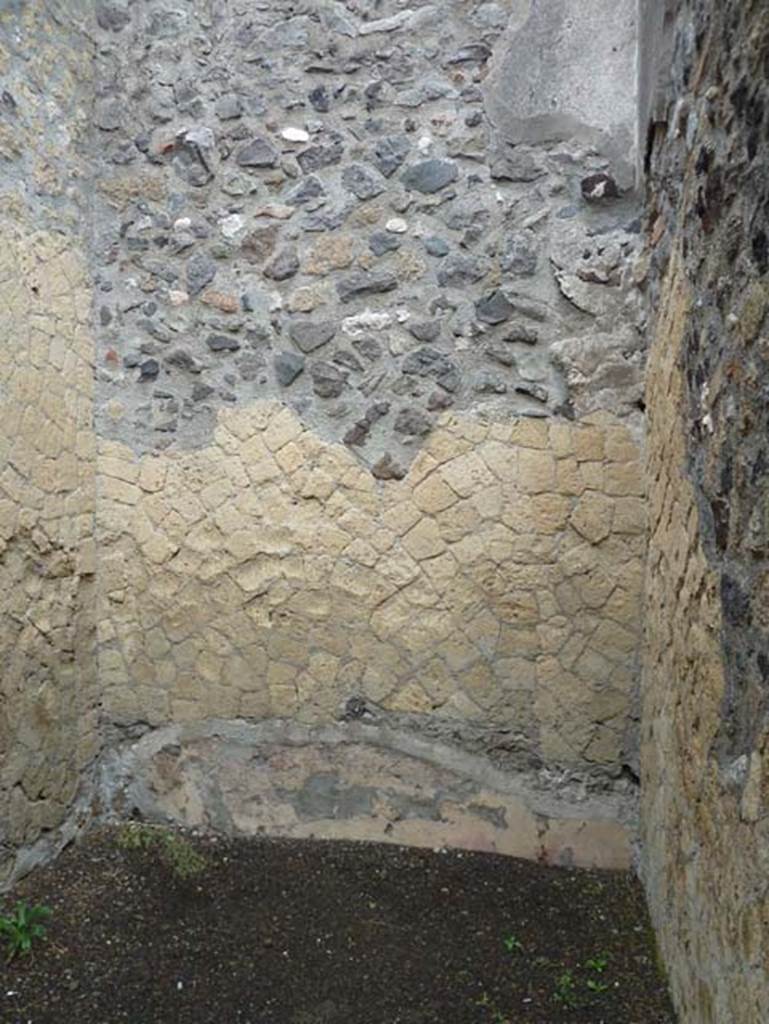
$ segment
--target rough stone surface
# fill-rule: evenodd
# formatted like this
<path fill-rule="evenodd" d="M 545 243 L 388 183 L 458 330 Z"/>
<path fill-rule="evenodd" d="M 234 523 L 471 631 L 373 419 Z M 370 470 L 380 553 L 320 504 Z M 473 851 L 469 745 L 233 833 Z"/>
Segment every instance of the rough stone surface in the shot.
<path fill-rule="evenodd" d="M 92 428 L 94 343 L 90 328 L 90 297 L 79 228 L 85 203 L 78 183 L 83 167 L 79 148 L 85 130 L 89 41 L 47 4 L 12 5 L 0 12 L 0 235 L 0 423 L 0 750 L 0 887 L 69 840 L 88 817 L 82 795 L 101 742 L 95 655 L 95 561 L 93 527 L 95 504 L 95 441 Z M 123 19 L 104 4 L 98 16 L 117 32 Z"/>
<path fill-rule="evenodd" d="M 402 6 L 383 0 L 373 20 L 352 1 L 329 18 L 326 4 L 209 2 L 127 5 L 30 0 L 3 8 L 0 59 L 4 316 L 9 320 L 1 398 L 15 427 L 0 444 L 6 614 L 1 636 L 18 700 L 3 735 L 16 737 L 0 779 L 6 861 L 77 819 L 99 745 L 97 706 L 109 740 L 172 723 L 282 719 L 329 727 L 360 706 L 388 727 L 485 758 L 512 777 L 527 772 L 544 792 L 568 785 L 605 803 L 608 818 L 633 818 L 633 704 L 637 672 L 644 534 L 638 410 L 626 399 L 638 380 L 604 382 L 597 400 L 579 347 L 596 337 L 636 339 L 639 314 L 633 268 L 639 233 L 633 196 L 587 202 L 580 183 L 613 167 L 576 138 L 498 151 L 481 88 L 510 12 L 482 18 L 472 3 Z"/>
<path fill-rule="evenodd" d="M 440 10 L 422 0 L 405 9 L 383 0 L 374 15 L 357 4 L 310 3 L 301 11 L 289 0 L 254 6 L 227 0 L 215 6 L 196 0 L 159 32 L 154 12 L 106 7 L 88 22 L 98 45 L 93 70 L 96 119 L 87 138 L 94 186 L 92 265 L 99 311 L 96 416 L 99 432 L 140 452 L 209 445 L 219 408 L 280 396 L 320 437 L 341 442 L 355 437 L 354 454 L 369 469 L 387 455 L 407 468 L 423 443 L 395 429 L 399 408 L 408 403 L 434 427 L 438 410 L 431 381 L 405 373 L 404 364 L 416 346 L 409 326 L 429 318 L 441 326 L 434 345 L 453 368 L 452 406 L 499 420 L 610 409 L 639 422 L 641 351 L 632 267 L 639 241 L 636 198 L 609 191 L 597 202 L 582 183 L 617 174 L 610 157 L 587 146 L 579 125 L 554 137 L 546 133 L 511 147 L 494 120 L 507 92 L 492 69 L 513 63 L 527 80 L 552 39 L 570 51 L 562 83 L 538 97 L 547 109 L 586 106 L 587 121 L 608 102 L 618 138 L 625 123 L 625 89 L 617 103 L 616 69 L 628 70 L 632 20 L 594 0 L 577 14 L 527 12 L 531 4 L 445 3 Z M 383 318 L 377 358 L 345 366 L 344 403 L 332 389 L 315 387 L 314 361 L 335 362 L 336 355 L 297 346 L 294 329 L 308 315 L 339 324 L 367 312 Z M 584 351 L 596 337 L 612 352 L 633 354 L 614 374 L 602 375 Z M 389 403 L 390 411 L 362 440 L 355 429 L 373 398 Z M 530 351 L 519 357 L 517 340 L 500 360 L 512 323 L 537 331 Z M 308 372 L 279 378 L 280 352 L 304 353 Z M 160 369 L 154 379 L 125 369 L 134 358 L 154 359 Z M 589 37 L 601 21 L 601 35 L 583 56 L 565 41 Z M 194 359 L 195 375 L 170 356 L 181 347 Z M 589 77 L 572 96 L 563 84 L 579 74 Z M 205 343 L 212 335 L 236 340 L 215 350 Z M 553 349 L 564 340 L 577 347 L 572 352 Z M 117 363 L 103 361 L 108 350 L 118 352 Z M 246 354 L 255 348 L 261 369 Z"/>
<path fill-rule="evenodd" d="M 648 284 L 651 310 L 657 311 L 647 390 L 650 422 L 649 495 L 650 528 L 642 748 L 644 874 L 652 913 L 682 1024 L 760 1024 L 769 1018 L 769 623 L 769 520 L 767 516 L 767 381 L 769 377 L 769 304 L 766 211 L 769 198 L 766 59 L 769 52 L 769 18 L 765 4 L 746 0 L 711 3 L 694 0 L 680 4 L 669 48 L 674 54 L 659 94 L 651 99 Z"/>
<path fill-rule="evenodd" d="M 227 834 L 332 837 L 441 848 L 445 846 L 507 854 L 559 865 L 623 870 L 629 866 L 631 848 L 620 802 L 590 799 L 566 784 L 558 794 L 542 792 L 533 777 L 512 779 L 480 758 L 376 724 L 375 715 L 351 703 L 347 722 L 315 729 L 273 720 L 256 724 L 214 722 L 162 728 L 117 748 L 105 762 L 101 782 L 106 807 L 133 806 L 146 820 L 175 821 L 190 827 L 214 828 Z"/>

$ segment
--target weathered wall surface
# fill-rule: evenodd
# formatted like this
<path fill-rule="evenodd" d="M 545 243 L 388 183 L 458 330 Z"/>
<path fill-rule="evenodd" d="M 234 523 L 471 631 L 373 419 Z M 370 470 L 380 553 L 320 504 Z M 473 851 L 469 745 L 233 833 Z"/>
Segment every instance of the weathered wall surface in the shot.
<path fill-rule="evenodd" d="M 81 208 L 77 200 L 79 165 L 75 144 L 87 125 L 82 74 L 89 43 L 72 26 L 72 11 L 39 4 L 10 5 L 0 15 L 0 423 L 0 734 L 0 882 L 44 855 L 77 820 L 73 812 L 83 773 L 99 750 L 94 650 L 94 556 L 93 539 L 95 439 L 92 429 L 92 340 L 89 327 L 90 305 L 78 228 Z"/>
<path fill-rule="evenodd" d="M 98 351 L 100 614 L 100 666 L 108 712 L 122 727 L 222 717 L 291 718 L 313 726 L 362 713 L 493 758 L 510 769 L 575 773 L 591 788 L 624 788 L 623 765 L 633 764 L 632 711 L 636 676 L 644 518 L 638 440 L 641 356 L 631 264 L 640 233 L 635 202 L 616 183 L 620 171 L 566 119 L 559 129 L 522 142 L 489 118 L 507 54 L 532 51 L 510 28 L 538 17 L 536 6 L 478 3 L 378 7 L 375 20 L 353 2 L 255 5 L 101 6 L 96 87 L 94 249 Z M 623 17 L 607 23 L 603 39 L 633 80 L 632 3 Z M 625 145 L 634 125 L 633 90 L 599 135 Z"/>
<path fill-rule="evenodd" d="M 650 543 L 647 598 L 642 759 L 644 869 L 651 908 L 682 1021 L 694 1024 L 758 1024 L 769 1019 L 769 652 L 767 592 L 769 546 L 766 383 L 769 378 L 767 212 L 769 197 L 767 154 L 769 15 L 763 2 L 687 3 L 678 6 L 670 91 L 653 107 L 667 119 L 655 127 L 650 183 L 651 303 L 660 310 L 648 378 L 649 412 Z"/>
<path fill-rule="evenodd" d="M 100 623 L 100 672 L 108 715 L 125 726 L 202 720 L 210 717 L 289 718 L 311 725 L 361 717 L 490 756 L 502 767 L 535 773 L 559 766 L 594 788 L 610 789 L 624 757 L 627 714 L 635 680 L 645 520 L 637 446 L 625 426 L 608 416 L 577 424 L 524 420 L 490 426 L 448 414 L 428 440 L 403 481 L 380 483 L 343 447 L 322 441 L 289 410 L 274 402 L 222 413 L 211 447 L 137 457 L 126 446 L 104 441 L 99 462 Z"/>
<path fill-rule="evenodd" d="M 76 58 L 91 77 L 69 111 L 44 108 L 52 123 L 35 126 L 60 155 L 48 171 L 58 182 L 49 292 L 78 300 L 70 321 L 57 313 L 50 382 L 18 436 L 57 447 L 54 462 L 72 511 L 68 552 L 78 551 L 90 528 L 88 493 L 96 487 L 97 677 L 110 739 L 135 760 L 150 731 L 185 728 L 184 772 L 211 721 L 245 719 L 252 728 L 307 728 L 307 777 L 317 774 L 313 757 L 335 757 L 321 730 L 374 726 L 399 744 L 418 739 L 435 748 L 433 768 L 392 760 L 393 786 L 406 771 L 445 773 L 446 793 L 458 793 L 443 746 L 527 777 L 535 790 L 574 797 L 571 827 L 580 830 L 580 806 L 596 822 L 633 818 L 636 757 L 635 718 L 644 519 L 639 453 L 642 355 L 633 267 L 641 228 L 626 165 L 634 128 L 634 3 L 593 6 L 580 31 L 600 22 L 608 74 L 594 83 L 584 125 L 572 116 L 575 65 L 544 104 L 565 114 L 542 128 L 538 101 L 524 104 L 525 79 L 512 82 L 527 128 L 522 134 L 499 114 L 510 55 L 541 63 L 532 38 L 569 48 L 569 7 L 517 2 L 381 3 L 321 0 L 250 4 L 101 1 L 80 5 L 17 3 L 14 18 L 44 16 L 68 40 L 86 34 Z M 66 600 L 56 592 L 57 612 L 71 626 L 90 599 L 90 570 L 72 557 Z M 67 431 L 49 441 L 44 422 L 54 395 L 62 395 L 77 445 L 71 461 Z M 93 694 L 84 663 L 59 722 L 91 722 L 79 695 Z M 521 833 L 568 860 L 572 846 L 532 820 Z M 13 324 L 49 300 L 35 276 L 13 272 L 32 296 Z M 15 156 L 19 186 L 39 151 L 30 134 Z M 25 110 L 10 87 L 0 127 L 11 132 Z M 86 320 L 95 334 L 93 393 L 84 384 L 90 352 Z M 87 254 L 92 305 L 86 314 L 79 254 Z M 89 429 L 91 400 L 99 439 L 95 484 Z M 10 72 L 34 79 L 29 61 L 14 52 Z M 347 761 L 338 777 L 359 786 Z M 629 856 L 624 837 L 613 862 Z"/>

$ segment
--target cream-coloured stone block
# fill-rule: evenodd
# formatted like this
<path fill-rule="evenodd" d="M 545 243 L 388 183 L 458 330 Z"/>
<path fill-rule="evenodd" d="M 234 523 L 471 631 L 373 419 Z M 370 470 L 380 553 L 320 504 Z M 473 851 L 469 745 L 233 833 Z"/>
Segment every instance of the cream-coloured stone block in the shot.
<path fill-rule="evenodd" d="M 457 494 L 446 484 L 439 474 L 433 473 L 415 488 L 413 494 L 414 503 L 421 511 L 429 515 L 445 510 L 455 504 L 458 500 Z"/>
<path fill-rule="evenodd" d="M 530 494 L 555 491 L 555 474 L 555 459 L 550 452 L 537 448 L 522 448 L 518 455 L 518 486 L 522 492 Z"/>
<path fill-rule="evenodd" d="M 494 483 L 494 477 L 479 455 L 471 451 L 443 464 L 438 471 L 450 488 L 462 497 L 470 497 L 478 488 L 488 486 Z"/>
<path fill-rule="evenodd" d="M 569 519 L 570 524 L 577 532 L 591 543 L 596 544 L 608 537 L 612 529 L 614 510 L 614 502 L 604 495 L 593 491 L 586 491 L 579 499 Z"/>
<path fill-rule="evenodd" d="M 446 545 L 434 520 L 424 517 L 411 530 L 402 537 L 401 542 L 406 551 L 416 560 L 420 561 L 440 555 L 446 549 Z"/>

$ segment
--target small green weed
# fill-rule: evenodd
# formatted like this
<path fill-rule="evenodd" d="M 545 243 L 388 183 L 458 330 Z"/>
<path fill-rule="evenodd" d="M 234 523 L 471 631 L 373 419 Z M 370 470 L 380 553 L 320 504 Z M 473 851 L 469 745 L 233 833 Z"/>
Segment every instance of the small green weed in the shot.
<path fill-rule="evenodd" d="M 564 1006 L 572 1009 L 578 1005 L 577 990 L 576 982 L 572 970 L 565 970 L 558 978 L 556 982 L 555 989 L 554 998 Z"/>
<path fill-rule="evenodd" d="M 172 872 L 178 879 L 187 880 L 199 875 L 207 868 L 208 862 L 205 857 L 198 853 L 187 839 L 163 827 L 141 823 L 131 823 L 119 827 L 116 842 L 121 849 L 146 853 L 155 852 L 159 858 Z"/>
<path fill-rule="evenodd" d="M 586 986 L 592 993 L 601 994 L 607 991 L 610 987 L 608 983 L 592 978 L 586 981 Z"/>
<path fill-rule="evenodd" d="M 492 1024 L 511 1024 L 510 1019 L 502 1013 L 497 1004 L 489 997 L 488 993 L 484 991 L 481 997 L 475 1001 L 475 1005 L 484 1009 L 489 1013 Z"/>
<path fill-rule="evenodd" d="M 604 972 L 608 966 L 609 960 L 608 954 L 603 953 L 595 956 L 587 960 L 585 963 L 586 968 L 600 974 Z"/>
<path fill-rule="evenodd" d="M 7 943 L 7 957 L 8 963 L 18 955 L 24 955 L 30 952 L 34 941 L 45 937 L 46 927 L 42 922 L 51 916 L 52 912 L 48 907 L 41 905 L 30 906 L 24 902 L 18 902 L 11 916 L 0 915 L 0 933 L 6 937 Z"/>
<path fill-rule="evenodd" d="M 508 935 L 503 938 L 503 945 L 508 953 L 517 953 L 523 951 L 523 944 L 515 935 Z"/>

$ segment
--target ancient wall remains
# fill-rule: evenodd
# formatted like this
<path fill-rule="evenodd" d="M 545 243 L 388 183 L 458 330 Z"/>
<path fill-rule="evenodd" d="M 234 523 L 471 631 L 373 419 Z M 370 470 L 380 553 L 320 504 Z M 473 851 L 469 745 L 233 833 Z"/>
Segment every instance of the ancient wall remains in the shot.
<path fill-rule="evenodd" d="M 19 0 L 8 28 L 9 48 L 18 47 L 24 19 L 53 26 L 67 52 L 60 62 L 10 51 L 1 129 L 19 151 L 6 162 L 23 215 L 17 245 L 33 246 L 35 274 L 14 258 L 15 313 L 3 344 L 9 366 L 18 367 L 17 335 L 60 296 L 48 360 L 37 352 L 17 444 L 37 446 L 46 473 L 75 474 L 46 487 L 68 499 L 67 572 L 54 577 L 43 598 L 78 636 L 54 664 L 69 680 L 49 692 L 76 696 L 56 718 L 57 735 L 92 734 L 84 696 L 95 694 L 85 619 L 94 591 L 98 690 L 111 757 L 102 760 L 102 803 L 213 822 L 224 806 L 231 826 L 415 837 L 402 822 L 416 820 L 430 843 L 462 806 L 469 843 L 546 857 L 627 864 L 636 797 L 638 655 L 645 520 L 640 456 L 643 352 L 635 274 L 641 237 L 635 166 L 635 2 L 591 0 L 576 19 L 569 4 L 514 0 L 402 4 L 323 1 L 57 4 Z M 254 765 L 270 747 L 272 796 L 243 809 L 221 795 L 257 791 L 226 780 L 248 736 Z M 59 505 L 33 491 L 32 455 L 5 460 L 13 501 L 50 519 Z M 53 63 L 78 89 L 66 110 L 29 99 L 40 88 L 34 61 Z M 22 192 L 28 167 L 46 158 L 57 201 Z M 44 576 L 33 529 L 6 569 Z M 12 646 L 33 605 L 16 588 L 4 638 Z M 76 559 L 95 510 L 95 561 Z M 517 778 L 527 784 L 526 826 L 519 826 Z M 41 241 L 39 205 L 59 217 Z M 34 673 L 22 666 L 16 686 L 32 694 Z M 361 808 L 356 825 L 342 822 L 344 806 Z M 205 783 L 192 779 L 204 744 Z M 560 74 L 541 57 L 552 43 Z M 48 411 L 59 395 L 69 418 Z M 423 780 L 403 795 L 404 778 Z"/>
<path fill-rule="evenodd" d="M 650 905 L 683 1024 L 758 1024 L 769 1019 L 769 700 L 767 456 L 767 381 L 769 377 L 767 208 L 769 203 L 767 163 L 769 18 L 765 4 L 751 0 L 715 4 L 692 0 L 676 5 L 671 25 L 673 60 L 666 73 L 672 79 L 655 100 L 649 163 L 650 305 L 658 311 L 648 377 L 650 520 L 642 753 L 642 821 L 643 863 Z"/>
<path fill-rule="evenodd" d="M 10 4 L 0 12 L 0 474 L 0 882 L 25 869 L 60 843 L 83 815 L 74 807 L 83 791 L 81 780 L 99 750 L 94 642 L 95 627 L 93 518 L 96 446 L 92 429 L 93 347 L 90 325 L 90 291 L 82 257 L 79 141 L 88 125 L 87 84 L 83 77 L 89 44 L 71 20 L 71 6 Z"/>
<path fill-rule="evenodd" d="M 645 519 L 639 449 L 642 350 L 633 269 L 641 231 L 632 177 L 635 105 L 635 5 L 600 1 L 578 26 L 612 57 L 598 81 L 565 4 L 498 3 L 396 4 L 329 3 L 100 5 L 92 152 L 95 171 L 92 260 L 97 338 L 99 665 L 107 715 L 129 739 L 148 727 L 236 718 L 349 728 L 356 718 L 487 758 L 504 770 L 528 773 L 540 786 L 625 796 L 624 818 L 632 815 L 634 728 Z M 527 81 L 509 72 L 552 37 L 570 73 L 556 83 L 539 67 L 542 96 L 531 102 Z M 576 82 L 593 97 L 582 123 L 572 112 Z"/>

